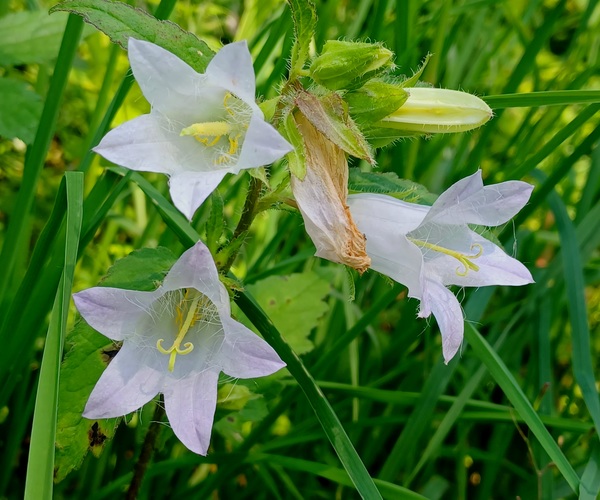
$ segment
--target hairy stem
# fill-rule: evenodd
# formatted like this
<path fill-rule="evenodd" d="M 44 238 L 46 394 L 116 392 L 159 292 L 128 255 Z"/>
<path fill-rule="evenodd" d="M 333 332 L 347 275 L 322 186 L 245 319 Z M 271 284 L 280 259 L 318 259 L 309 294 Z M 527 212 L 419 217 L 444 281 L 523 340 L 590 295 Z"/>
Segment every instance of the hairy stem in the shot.
<path fill-rule="evenodd" d="M 135 500 L 138 495 L 144 475 L 154 452 L 155 446 L 160 430 L 162 426 L 161 421 L 165 414 L 163 398 L 162 395 L 156 405 L 152 421 L 146 434 L 138 460 L 134 468 L 133 477 L 126 494 L 126 500 Z"/>
<path fill-rule="evenodd" d="M 263 184 L 259 179 L 251 176 L 250 180 L 248 193 L 246 198 L 241 217 L 233 233 L 232 241 L 234 241 L 250 228 L 251 225 L 256 214 L 256 207 L 259 200 Z M 236 249 L 229 257 L 221 269 L 222 273 L 226 274 L 235 260 L 238 252 Z"/>

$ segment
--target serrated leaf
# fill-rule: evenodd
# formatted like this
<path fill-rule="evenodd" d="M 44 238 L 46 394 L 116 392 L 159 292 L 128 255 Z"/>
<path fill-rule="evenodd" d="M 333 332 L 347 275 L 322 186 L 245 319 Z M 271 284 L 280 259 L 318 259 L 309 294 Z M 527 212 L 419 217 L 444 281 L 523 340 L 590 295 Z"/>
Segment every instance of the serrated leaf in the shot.
<path fill-rule="evenodd" d="M 199 72 L 204 72 L 214 53 L 205 43 L 193 34 L 182 29 L 177 25 L 169 21 L 161 21 L 141 10 L 130 6 L 120 1 L 102 0 L 66 0 L 50 9 L 50 13 L 61 11 L 67 11 L 82 16 L 86 22 L 92 25 L 110 37 L 111 41 L 126 49 L 129 37 L 154 43 L 174 54 Z"/>
<path fill-rule="evenodd" d="M 175 262 L 176 258 L 170 250 L 164 247 L 156 248 L 144 248 L 133 252 L 127 256 L 115 262 L 109 269 L 105 278 L 100 281 L 99 286 L 109 286 L 119 288 L 135 290 L 150 291 L 156 289 L 159 283 L 161 283 L 169 270 Z"/>
<path fill-rule="evenodd" d="M 93 420 L 83 419 L 82 413 L 90 393 L 107 365 L 118 351 L 118 345 L 97 332 L 81 319 L 67 337 L 69 348 L 61 368 L 56 442 L 55 481 L 61 481 L 72 470 L 80 466 L 89 449 L 97 456 L 101 453 L 106 441 L 113 437 L 119 419 Z M 142 290 L 153 290 L 164 277 L 177 258 L 166 248 L 150 249 L 146 248 L 132 253 L 114 264 L 99 285 Z"/>
<path fill-rule="evenodd" d="M 26 83 L 15 79 L 7 78 L 0 78 L 0 136 L 10 139 L 17 137 L 28 144 L 32 143 L 36 132 L 42 109 L 42 101 L 39 95 L 29 89 Z"/>
<path fill-rule="evenodd" d="M 65 15 L 55 16 L 49 16 L 45 11 L 23 11 L 25 12 L 10 13 L 0 19 L 0 65 L 5 66 L 21 64 L 36 64 L 45 63 L 52 60 L 57 56 L 67 19 Z"/>
<path fill-rule="evenodd" d="M 291 10 L 294 24 L 295 40 L 291 56 L 291 74 L 296 75 L 300 74 L 309 55 L 309 46 L 315 31 L 317 18 L 314 4 L 309 0 L 287 0 Z"/>
<path fill-rule="evenodd" d="M 407 202 L 423 204 L 432 204 L 438 197 L 430 192 L 423 186 L 410 180 L 401 179 L 394 173 L 389 172 L 385 173 L 367 172 L 363 172 L 356 168 L 351 168 L 349 172 L 349 190 L 353 192 L 364 193 L 379 193 L 388 195 Z"/>
<path fill-rule="evenodd" d="M 314 346 L 308 337 L 312 329 L 317 326 L 319 320 L 328 309 L 328 305 L 321 299 L 327 296 L 330 290 L 329 282 L 313 272 L 294 274 L 287 276 L 272 276 L 246 287 L 250 293 L 261 306 L 296 353 L 301 354 L 311 351 Z"/>
<path fill-rule="evenodd" d="M 330 93 L 323 97 L 319 97 L 308 92 L 300 90 L 295 99 L 296 104 L 302 113 L 318 131 L 344 151 L 351 155 L 365 160 L 372 164 L 374 160 L 368 143 L 348 113 L 348 106 L 338 94 L 334 92 Z"/>

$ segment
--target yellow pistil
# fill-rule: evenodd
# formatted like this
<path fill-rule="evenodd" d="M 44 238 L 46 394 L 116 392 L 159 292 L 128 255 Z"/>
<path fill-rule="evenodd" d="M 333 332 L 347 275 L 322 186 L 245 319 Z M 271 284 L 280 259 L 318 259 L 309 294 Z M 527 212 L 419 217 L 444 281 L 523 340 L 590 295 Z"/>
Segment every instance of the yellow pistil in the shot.
<path fill-rule="evenodd" d="M 224 151 L 216 158 L 215 163 L 220 165 L 225 163 L 237 153 L 239 148 L 239 141 L 242 134 L 239 132 L 240 124 L 244 129 L 248 127 L 246 123 L 235 124 L 239 118 L 236 114 L 235 108 L 228 103 L 233 98 L 232 94 L 228 92 L 224 95 L 223 105 L 227 115 L 223 121 L 203 122 L 195 123 L 181 130 L 180 136 L 192 136 L 194 139 L 208 147 L 212 147 L 218 144 L 221 139 L 226 136 L 228 140 L 229 146 L 228 150 Z"/>
<path fill-rule="evenodd" d="M 467 275 L 469 270 L 475 271 L 475 272 L 479 271 L 479 267 L 471 261 L 479 257 L 483 254 L 483 249 L 482 245 L 476 243 L 471 245 L 469 249 L 473 251 L 477 248 L 477 253 L 474 255 L 468 255 L 443 247 L 417 239 L 409 238 L 408 239 L 420 247 L 427 248 L 450 256 L 456 259 L 465 267 L 463 271 L 459 266 L 456 270 L 456 275 L 463 277 Z"/>
<path fill-rule="evenodd" d="M 177 354 L 186 355 L 193 351 L 194 345 L 190 342 L 186 342 L 181 349 L 181 345 L 190 327 L 202 316 L 198 314 L 198 304 L 203 296 L 199 294 L 193 300 L 188 310 L 183 324 L 180 323 L 183 315 L 179 304 L 177 308 L 177 313 L 176 322 L 181 326 L 175 340 L 170 348 L 166 349 L 163 346 L 164 339 L 158 339 L 156 345 L 157 348 L 161 353 L 170 355 L 169 362 L 169 371 L 173 372 Z M 183 300 L 185 301 L 187 294 L 187 290 Z"/>

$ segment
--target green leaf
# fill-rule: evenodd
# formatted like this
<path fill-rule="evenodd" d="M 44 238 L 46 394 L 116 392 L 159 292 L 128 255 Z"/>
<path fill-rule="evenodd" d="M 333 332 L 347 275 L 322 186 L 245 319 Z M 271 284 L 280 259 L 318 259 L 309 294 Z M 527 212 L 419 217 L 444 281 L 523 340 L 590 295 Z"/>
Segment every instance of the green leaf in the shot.
<path fill-rule="evenodd" d="M 481 97 L 488 105 L 494 109 L 500 109 L 513 107 L 532 107 L 543 106 L 566 105 L 585 103 L 596 103 L 600 102 L 600 90 L 565 90 L 561 91 L 542 91 L 526 93 L 510 94 L 491 96 L 485 96 Z"/>
<path fill-rule="evenodd" d="M 25 499 L 30 500 L 52 498 L 55 460 L 54 447 L 57 425 L 57 411 L 61 361 L 69 308 L 70 298 L 78 252 L 83 214 L 83 172 L 66 172 L 65 177 L 67 204 L 67 218 L 65 238 L 65 258 L 60 282 L 52 311 L 41 365 L 39 383 L 37 390 L 25 489 Z"/>
<path fill-rule="evenodd" d="M 349 190 L 353 192 L 364 193 L 379 193 L 388 195 L 411 203 L 432 204 L 438 197 L 431 193 L 422 185 L 406 179 L 400 179 L 395 173 L 389 172 L 385 173 L 367 172 L 363 172 L 356 168 L 349 169 Z"/>
<path fill-rule="evenodd" d="M 57 56 L 68 17 L 64 15 L 56 16 L 49 16 L 45 11 L 23 11 L 25 12 L 10 13 L 0 19 L 0 66 L 6 66 L 24 64 L 37 64 L 49 62 Z"/>
<path fill-rule="evenodd" d="M 174 54 L 199 72 L 204 72 L 214 53 L 207 45 L 193 34 L 182 29 L 177 25 L 169 21 L 160 21 L 142 10 L 134 8 L 122 2 L 105 0 L 67 0 L 51 8 L 49 12 L 66 11 L 82 16 L 86 22 L 92 25 L 110 37 L 111 41 L 126 49 L 129 37 L 154 43 Z"/>
<path fill-rule="evenodd" d="M 319 318 L 323 316 L 328 309 L 328 305 L 322 300 L 330 292 L 330 284 L 314 272 L 284 276 L 272 276 L 247 287 L 248 290 L 265 311 L 278 329 L 282 332 L 286 340 L 299 355 L 313 350 L 313 344 L 308 338 L 311 331 L 317 325 Z"/>
<path fill-rule="evenodd" d="M 303 67 L 309 55 L 309 51 L 310 43 L 315 32 L 317 18 L 314 4 L 309 0 L 288 0 L 292 14 L 294 24 L 295 40 L 292 50 L 291 61 L 291 75 L 297 75 L 302 73 Z"/>
<path fill-rule="evenodd" d="M 348 107 L 339 94 L 332 92 L 322 98 L 305 91 L 299 91 L 295 99 L 296 104 L 302 113 L 312 124 L 318 130 L 328 139 L 350 155 L 363 159 L 372 164 L 374 163 L 370 147 L 348 112 Z"/>
<path fill-rule="evenodd" d="M 118 345 L 97 332 L 81 320 L 70 333 L 67 340 L 69 348 L 61 369 L 56 444 L 55 481 L 62 481 L 70 471 L 80 466 L 89 449 L 97 457 L 101 452 L 106 441 L 113 438 L 119 419 L 93 420 L 83 419 L 82 413 L 91 391 L 109 362 L 118 353 Z M 155 249 L 148 248 L 136 251 L 115 263 L 109 270 L 108 274 L 99 285 L 148 291 L 156 288 L 176 259 L 169 249 L 160 247 Z"/>
<path fill-rule="evenodd" d="M 0 136 L 10 139 L 17 137 L 30 145 L 33 141 L 42 110 L 42 104 L 40 96 L 29 89 L 27 84 L 19 80 L 8 78 L 0 78 Z"/>

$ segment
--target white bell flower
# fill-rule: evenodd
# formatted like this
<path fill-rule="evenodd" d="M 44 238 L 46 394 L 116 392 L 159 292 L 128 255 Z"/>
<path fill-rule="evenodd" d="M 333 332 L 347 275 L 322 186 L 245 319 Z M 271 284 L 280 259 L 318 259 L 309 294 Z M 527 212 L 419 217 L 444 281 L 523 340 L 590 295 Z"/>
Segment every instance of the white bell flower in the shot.
<path fill-rule="evenodd" d="M 227 173 L 237 174 L 244 169 L 251 169 L 272 163 L 294 148 L 269 124 L 264 121 L 264 115 L 255 101 L 255 77 L 250 53 L 245 41 L 225 45 L 214 57 L 203 74 L 198 73 L 175 55 L 152 43 L 130 38 L 128 45 L 129 58 L 133 73 L 144 95 L 151 105 L 151 112 L 128 121 L 109 132 L 94 150 L 113 163 L 135 170 L 164 173 L 170 176 L 170 191 L 175 206 L 190 219 L 196 210 L 217 186 Z"/>
<path fill-rule="evenodd" d="M 441 195 L 431 207 L 405 202 L 383 194 L 356 194 L 348 196 L 348 204 L 354 220 L 367 239 L 367 254 L 372 258 L 371 268 L 407 286 L 409 296 L 421 300 L 419 317 L 426 318 L 433 313 L 440 327 L 444 359 L 448 363 L 459 349 L 463 339 L 464 325 L 462 309 L 457 299 L 445 286 L 454 285 L 476 287 L 492 285 L 522 285 L 534 282 L 531 275 L 523 264 L 508 255 L 498 246 L 469 228 L 467 224 L 495 226 L 508 222 L 527 202 L 534 186 L 520 181 L 510 181 L 484 187 L 480 170 L 454 184 Z"/>
<path fill-rule="evenodd" d="M 207 455 L 217 399 L 217 388 L 220 371 L 234 378 L 251 378 L 269 375 L 285 366 L 274 350 L 262 339 L 240 323 L 231 318 L 230 302 L 227 291 L 220 281 L 216 267 L 209 251 L 201 241 L 181 256 L 155 291 L 148 292 L 105 287 L 95 287 L 75 294 L 74 299 L 77 309 L 90 326 L 110 339 L 123 342 L 122 347 L 103 373 L 93 390 L 84 410 L 84 417 L 92 419 L 109 418 L 126 415 L 143 406 L 159 393 L 163 393 L 166 413 L 174 432 L 186 447 L 198 454 Z"/>

